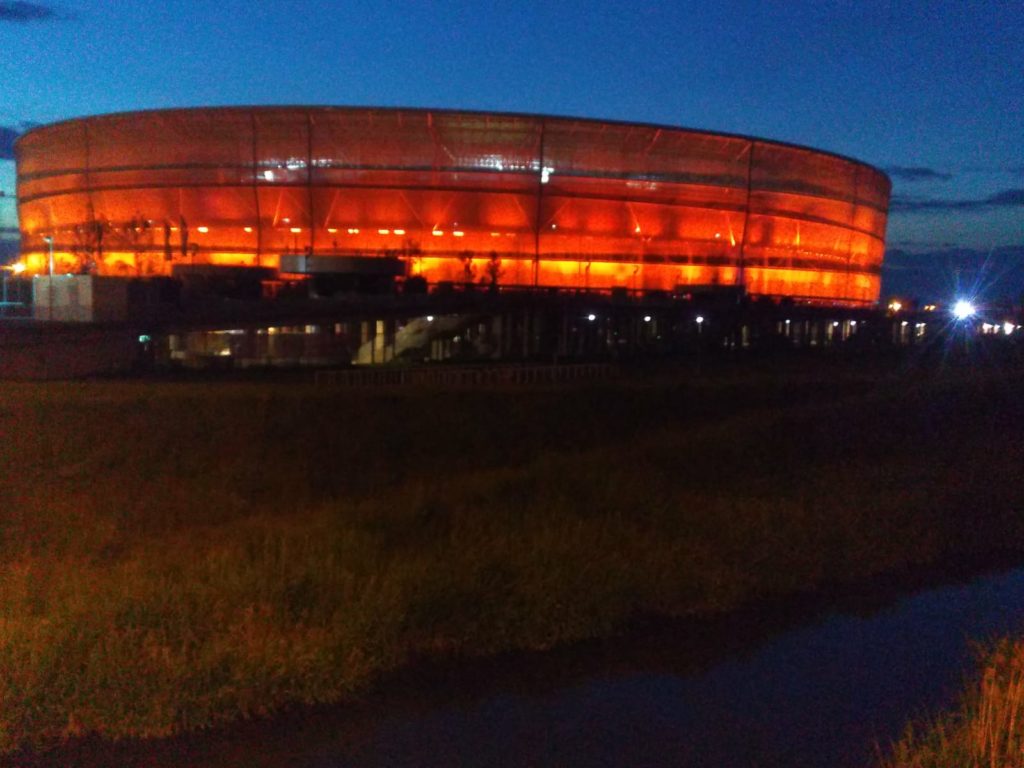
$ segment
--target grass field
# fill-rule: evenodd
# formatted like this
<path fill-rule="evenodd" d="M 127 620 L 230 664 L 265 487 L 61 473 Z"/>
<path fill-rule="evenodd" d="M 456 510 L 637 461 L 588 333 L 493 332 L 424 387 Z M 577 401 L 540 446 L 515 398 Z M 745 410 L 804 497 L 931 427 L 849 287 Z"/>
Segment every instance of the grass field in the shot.
<path fill-rule="evenodd" d="M 430 654 L 486 654 L 510 648 L 540 648 L 613 631 L 638 614 L 682 615 L 726 610 L 765 597 L 860 579 L 958 553 L 1024 548 L 1019 433 L 1024 424 L 1023 367 L 988 362 L 973 369 L 797 363 L 634 376 L 615 383 L 535 391 L 356 393 L 285 382 L 198 384 L 141 381 L 0 385 L 0 744 L 5 750 L 95 731 L 107 737 L 154 736 L 268 712 L 290 703 L 341 700 L 387 671 Z"/>

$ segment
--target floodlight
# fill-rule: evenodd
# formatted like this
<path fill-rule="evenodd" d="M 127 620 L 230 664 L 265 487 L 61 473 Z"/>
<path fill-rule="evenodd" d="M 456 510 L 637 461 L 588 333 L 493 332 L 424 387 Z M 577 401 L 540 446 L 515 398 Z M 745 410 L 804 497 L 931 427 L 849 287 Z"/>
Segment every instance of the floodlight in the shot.
<path fill-rule="evenodd" d="M 953 309 L 953 315 L 958 320 L 965 320 L 975 315 L 976 309 L 973 303 L 964 299 L 960 299 L 955 302 Z"/>

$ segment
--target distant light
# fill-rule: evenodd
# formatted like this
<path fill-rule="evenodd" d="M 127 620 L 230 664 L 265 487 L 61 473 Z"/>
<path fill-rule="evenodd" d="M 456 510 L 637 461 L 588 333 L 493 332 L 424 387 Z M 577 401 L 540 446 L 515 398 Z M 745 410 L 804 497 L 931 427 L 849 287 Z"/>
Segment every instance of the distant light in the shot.
<path fill-rule="evenodd" d="M 143 334 L 138 336 L 138 342 L 143 344 L 151 342 L 151 338 L 148 334 Z"/>
<path fill-rule="evenodd" d="M 288 224 L 290 223 L 290 218 L 286 217 L 282 219 L 283 223 Z"/>
<path fill-rule="evenodd" d="M 902 308 L 902 303 L 899 301 L 893 301 L 889 303 L 888 309 L 893 312 L 899 312 Z"/>
<path fill-rule="evenodd" d="M 197 226 L 197 231 L 204 234 L 209 232 L 209 227 L 205 226 L 199 226 L 198 228 Z"/>
<path fill-rule="evenodd" d="M 1003 325 L 1003 330 L 1006 335 L 1010 335 L 1016 328 L 1015 324 L 1011 322 L 1007 321 Z"/>
<path fill-rule="evenodd" d="M 390 234 L 390 230 L 388 229 L 378 229 L 378 233 L 381 235 L 386 235 Z"/>
<path fill-rule="evenodd" d="M 972 302 L 962 299 L 955 302 L 953 309 L 953 315 L 958 320 L 965 320 L 975 315 L 976 309 Z"/>
<path fill-rule="evenodd" d="M 434 316 L 432 315 L 429 315 L 425 317 L 428 322 L 433 322 L 434 320 Z"/>
<path fill-rule="evenodd" d="M 265 180 L 269 181 L 273 181 L 275 177 L 275 173 L 271 170 L 267 170 L 263 173 Z"/>
<path fill-rule="evenodd" d="M 26 269 L 26 265 L 21 262 L 16 262 L 9 266 L 10 271 L 15 274 L 19 274 L 23 273 Z"/>
<path fill-rule="evenodd" d="M 541 170 L 541 183 L 546 184 L 549 182 L 551 174 L 554 172 L 554 168 L 545 166 Z"/>
<path fill-rule="evenodd" d="M 393 229 L 393 234 L 400 236 L 405 235 L 406 231 L 403 229 Z"/>
<path fill-rule="evenodd" d="M 490 235 L 492 237 L 500 237 L 502 233 L 498 232 L 491 232 Z"/>
<path fill-rule="evenodd" d="M 332 234 L 337 233 L 337 228 L 328 228 L 327 231 Z"/>
<path fill-rule="evenodd" d="M 300 227 L 293 227 L 289 229 L 291 233 L 297 234 L 302 232 L 302 228 Z"/>
<path fill-rule="evenodd" d="M 703 316 L 699 315 L 695 318 L 695 322 L 699 325 L 700 325 L 704 322 L 705 318 Z"/>
<path fill-rule="evenodd" d="M 832 327 L 837 327 L 839 326 L 839 322 L 837 321 L 833 321 L 832 325 L 834 326 Z"/>
<path fill-rule="evenodd" d="M 462 231 L 460 230 L 456 230 L 451 234 L 456 237 L 462 237 L 466 234 Z"/>
<path fill-rule="evenodd" d="M 592 313 L 587 315 L 587 320 L 592 322 L 596 320 L 596 315 Z"/>
<path fill-rule="evenodd" d="M 857 321 L 855 320 L 851 320 L 850 322 L 850 326 L 852 327 L 856 327 L 857 323 Z"/>
<path fill-rule="evenodd" d="M 553 230 L 557 229 L 557 224 L 553 223 L 552 222 L 551 229 Z"/>
<path fill-rule="evenodd" d="M 639 224 L 638 223 L 635 227 L 635 233 L 640 234 L 641 232 L 641 228 Z"/>
<path fill-rule="evenodd" d="M 436 229 L 432 230 L 432 235 L 435 236 L 439 237 L 444 235 L 444 232 L 441 230 Z"/>
<path fill-rule="evenodd" d="M 718 239 L 721 237 L 721 233 L 720 232 L 716 232 L 714 236 L 717 240 Z"/>
<path fill-rule="evenodd" d="M 348 228 L 347 231 L 349 235 L 359 234 L 360 230 L 357 228 Z"/>
<path fill-rule="evenodd" d="M 643 319 L 643 321 L 647 323 L 651 322 L 652 319 L 650 315 L 645 315 Z"/>
<path fill-rule="evenodd" d="M 908 325 L 908 321 L 905 320 L 901 322 L 901 327 L 905 327 Z"/>
<path fill-rule="evenodd" d="M 247 226 L 243 228 L 246 233 L 251 233 L 253 232 L 253 228 L 250 226 Z"/>

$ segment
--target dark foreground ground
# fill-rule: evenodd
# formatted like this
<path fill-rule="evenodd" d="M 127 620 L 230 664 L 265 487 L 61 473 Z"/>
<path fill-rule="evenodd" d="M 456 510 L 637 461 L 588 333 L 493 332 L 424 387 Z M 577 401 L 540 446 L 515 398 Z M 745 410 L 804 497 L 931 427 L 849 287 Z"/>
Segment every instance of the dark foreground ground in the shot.
<path fill-rule="evenodd" d="M 285 381 L 218 384 L 144 381 L 0 386 L 0 536 L 0 743 L 7 749 L 89 734 L 110 738 L 163 735 L 270 712 L 286 705 L 344 700 L 390 671 L 419 660 L 548 648 L 615 632 L 640 616 L 708 616 L 779 596 L 861 581 L 918 564 L 1024 548 L 1020 434 L 1024 411 L 1019 395 L 1024 369 L 1009 350 L 978 350 L 955 359 L 793 360 L 630 375 L 615 383 L 546 390 L 354 392 Z"/>

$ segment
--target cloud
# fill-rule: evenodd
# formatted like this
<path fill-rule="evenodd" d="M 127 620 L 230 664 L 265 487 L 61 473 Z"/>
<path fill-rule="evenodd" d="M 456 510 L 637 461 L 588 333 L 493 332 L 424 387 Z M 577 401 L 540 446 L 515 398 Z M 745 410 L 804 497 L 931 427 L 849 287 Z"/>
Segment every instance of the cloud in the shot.
<path fill-rule="evenodd" d="M 14 143 L 21 131 L 9 126 L 0 125 L 0 160 L 9 160 L 14 158 Z"/>
<path fill-rule="evenodd" d="M 886 251 L 882 269 L 883 295 L 896 295 L 914 297 L 925 300 L 949 301 L 954 296 L 967 294 L 982 300 L 994 300 L 1019 297 L 1024 291 L 1024 244 L 983 250 L 959 247 L 924 250 L 908 250 L 904 248 L 891 248 Z"/>
<path fill-rule="evenodd" d="M 905 239 L 903 240 L 887 240 L 888 245 L 892 247 L 890 250 L 899 248 L 906 249 L 933 249 L 949 249 L 957 247 L 955 243 L 946 241 L 932 241 Z"/>
<path fill-rule="evenodd" d="M 6 22 L 13 23 L 28 23 L 42 21 L 60 20 L 66 17 L 50 5 L 21 0 L 9 1 L 0 0 L 0 23 Z"/>
<path fill-rule="evenodd" d="M 893 179 L 906 182 L 948 181 L 954 178 L 952 174 L 925 167 L 911 166 L 891 166 L 885 169 Z"/>
<path fill-rule="evenodd" d="M 911 213 L 946 211 L 977 211 L 1003 208 L 1024 207 L 1024 189 L 1016 188 L 1002 191 L 980 199 L 945 199 L 895 196 L 890 203 L 890 213 Z"/>
<path fill-rule="evenodd" d="M 1024 189 L 1010 189 L 993 195 L 986 199 L 987 203 L 992 206 L 1010 206 L 1015 207 L 1020 206 L 1024 206 Z"/>
<path fill-rule="evenodd" d="M 14 160 L 14 143 L 21 134 L 40 125 L 37 123 L 25 121 L 12 125 L 0 125 L 0 160 Z"/>

